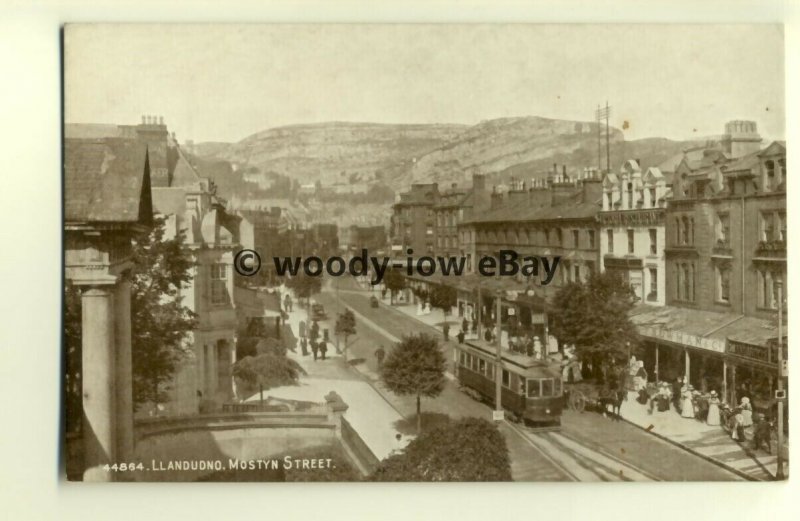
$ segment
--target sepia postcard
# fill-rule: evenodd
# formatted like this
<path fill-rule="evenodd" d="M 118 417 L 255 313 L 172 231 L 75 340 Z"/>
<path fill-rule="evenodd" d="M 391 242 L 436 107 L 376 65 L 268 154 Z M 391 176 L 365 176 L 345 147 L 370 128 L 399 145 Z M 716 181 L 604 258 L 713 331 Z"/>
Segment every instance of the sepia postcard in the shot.
<path fill-rule="evenodd" d="M 783 26 L 779 25 L 718 25 L 338 24 L 292 25 L 67 24 L 63 29 L 63 464 L 68 481 L 181 482 L 778 481 L 789 478 L 787 377 L 787 212 Z"/>

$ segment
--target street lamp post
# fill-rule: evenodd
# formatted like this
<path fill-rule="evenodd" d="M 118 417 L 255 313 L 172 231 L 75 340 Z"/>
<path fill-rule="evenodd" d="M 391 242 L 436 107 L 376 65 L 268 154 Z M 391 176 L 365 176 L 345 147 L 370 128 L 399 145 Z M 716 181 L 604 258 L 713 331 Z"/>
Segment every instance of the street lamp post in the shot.
<path fill-rule="evenodd" d="M 777 463 L 776 478 L 780 480 L 785 479 L 784 470 L 783 453 L 784 392 L 783 379 L 784 381 L 783 366 L 783 322 L 782 318 L 783 308 L 783 287 L 782 280 L 776 280 L 777 287 L 778 309 L 778 336 L 777 345 L 778 351 L 777 358 L 779 374 L 778 377 L 778 391 L 779 397 L 777 403 L 778 408 L 777 415 Z"/>
<path fill-rule="evenodd" d="M 496 302 L 496 330 L 497 334 L 496 343 L 496 377 L 495 388 L 496 394 L 495 399 L 497 415 L 499 417 L 503 411 L 502 404 L 502 365 L 501 342 L 502 337 L 501 326 L 501 309 L 502 305 L 501 301 L 502 297 L 502 293 L 498 290 Z"/>

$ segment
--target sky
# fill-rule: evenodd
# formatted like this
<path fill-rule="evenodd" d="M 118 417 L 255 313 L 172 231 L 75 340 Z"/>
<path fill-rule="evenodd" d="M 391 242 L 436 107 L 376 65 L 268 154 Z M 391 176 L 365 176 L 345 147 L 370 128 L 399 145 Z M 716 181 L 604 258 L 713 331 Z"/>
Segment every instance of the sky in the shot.
<path fill-rule="evenodd" d="M 235 142 L 261 130 L 286 125 L 336 121 L 391 123 L 450 123 L 475 124 L 488 119 L 525 116 L 591 121 L 599 103 L 612 106 L 611 125 L 625 130 L 626 139 L 660 136 L 675 139 L 721 134 L 726 121 L 737 119 L 755 120 L 764 139 L 784 139 L 784 43 L 781 25 L 398 25 L 67 25 L 64 38 L 65 122 L 136 124 L 144 114 L 160 115 L 179 140 Z"/>

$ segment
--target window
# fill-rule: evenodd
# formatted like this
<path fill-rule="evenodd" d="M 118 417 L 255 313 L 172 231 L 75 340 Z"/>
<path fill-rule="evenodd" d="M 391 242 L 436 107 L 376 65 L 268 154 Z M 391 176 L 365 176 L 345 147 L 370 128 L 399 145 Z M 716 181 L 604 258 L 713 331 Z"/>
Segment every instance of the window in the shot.
<path fill-rule="evenodd" d="M 724 303 L 730 303 L 730 268 L 717 267 L 717 301 Z"/>
<path fill-rule="evenodd" d="M 573 268 L 574 269 L 573 282 L 579 282 L 581 281 L 580 274 L 580 266 L 579 264 L 575 264 Z"/>
<path fill-rule="evenodd" d="M 502 385 L 508 388 L 510 388 L 510 373 L 506 370 L 502 370 Z"/>
<path fill-rule="evenodd" d="M 467 354 L 462 351 L 460 354 L 460 365 L 466 367 L 467 363 L 466 364 L 467 358 Z"/>
<path fill-rule="evenodd" d="M 779 240 L 785 242 L 787 241 L 786 214 L 785 212 L 780 212 L 776 214 L 777 218 L 777 223 L 778 221 L 777 227 L 779 235 Z"/>
<path fill-rule="evenodd" d="M 607 209 L 613 209 L 612 198 L 612 193 L 607 193 L 606 195 Z"/>
<path fill-rule="evenodd" d="M 657 239 L 657 229 L 649 229 L 650 249 L 650 255 L 656 255 L 658 250 Z"/>
<path fill-rule="evenodd" d="M 478 359 L 478 367 L 477 371 L 482 374 L 486 374 L 486 364 L 485 360 L 481 359 Z"/>
<path fill-rule="evenodd" d="M 595 265 L 594 261 L 588 261 L 587 260 L 586 265 L 587 276 L 595 273 Z"/>
<path fill-rule="evenodd" d="M 587 231 L 588 241 L 588 245 L 589 249 L 594 249 L 595 247 L 595 231 L 593 230 L 589 230 Z"/>
<path fill-rule="evenodd" d="M 608 250 L 609 254 L 614 252 L 614 243 L 613 230 L 609 229 L 608 229 L 606 233 L 607 233 Z"/>
<path fill-rule="evenodd" d="M 761 240 L 768 242 L 774 240 L 774 229 L 773 216 L 771 212 L 761 212 Z"/>
<path fill-rule="evenodd" d="M 657 268 L 649 268 L 649 292 L 647 296 L 647 301 L 658 301 L 658 285 Z"/>
<path fill-rule="evenodd" d="M 721 245 L 728 245 L 730 240 L 730 221 L 728 213 L 721 213 L 717 215 L 716 229 L 717 243 Z"/>
<path fill-rule="evenodd" d="M 227 281 L 227 266 L 224 264 L 219 263 L 211 265 L 211 303 L 215 305 L 224 304 L 228 302 Z"/>
<path fill-rule="evenodd" d="M 649 191 L 650 199 L 650 203 L 651 207 L 656 207 L 658 202 L 656 198 L 656 189 L 654 188 L 650 188 Z"/>
<path fill-rule="evenodd" d="M 683 300 L 683 295 L 682 291 L 683 287 L 683 273 L 682 266 L 676 263 L 674 268 L 675 274 L 674 280 L 675 280 L 677 285 L 675 292 L 675 298 L 679 300 Z"/>
<path fill-rule="evenodd" d="M 575 249 L 579 248 L 579 230 L 572 230 L 572 235 L 573 245 Z"/>
<path fill-rule="evenodd" d="M 631 183 L 627 183 L 627 208 L 629 209 L 633 208 L 634 204 L 633 199 L 633 184 Z"/>
<path fill-rule="evenodd" d="M 542 379 L 541 382 L 541 396 L 546 397 L 553 396 L 553 379 Z"/>
<path fill-rule="evenodd" d="M 683 274 L 682 275 L 683 283 L 683 287 L 682 300 L 690 300 L 690 273 L 688 264 L 683 264 L 682 267 Z"/>
<path fill-rule="evenodd" d="M 690 244 L 690 230 L 689 219 L 685 216 L 681 218 L 682 226 L 682 230 L 681 237 L 682 241 L 681 244 L 686 245 Z"/>
<path fill-rule="evenodd" d="M 570 262 L 568 261 L 563 261 L 564 267 L 565 268 L 561 271 L 562 273 L 562 282 L 565 286 L 568 282 L 569 284 L 570 272 Z"/>
<path fill-rule="evenodd" d="M 764 191 L 773 191 L 776 187 L 775 164 L 773 160 L 768 160 L 765 164 L 766 174 L 765 178 Z"/>
<path fill-rule="evenodd" d="M 563 245 L 562 244 L 563 239 L 562 235 L 562 231 L 560 228 L 556 228 L 556 244 L 559 246 Z"/>
<path fill-rule="evenodd" d="M 678 245 L 682 244 L 682 238 L 681 233 L 682 227 L 680 218 L 676 218 L 675 221 L 675 244 Z"/>
<path fill-rule="evenodd" d="M 628 232 L 627 233 L 628 253 L 631 254 L 635 253 L 634 252 L 634 230 L 630 229 L 626 231 Z"/>
<path fill-rule="evenodd" d="M 538 398 L 540 395 L 540 381 L 533 379 L 528 380 L 527 393 L 528 398 Z"/>
<path fill-rule="evenodd" d="M 561 394 L 561 381 L 559 378 L 555 378 L 554 381 L 553 392 L 553 396 L 560 396 Z"/>

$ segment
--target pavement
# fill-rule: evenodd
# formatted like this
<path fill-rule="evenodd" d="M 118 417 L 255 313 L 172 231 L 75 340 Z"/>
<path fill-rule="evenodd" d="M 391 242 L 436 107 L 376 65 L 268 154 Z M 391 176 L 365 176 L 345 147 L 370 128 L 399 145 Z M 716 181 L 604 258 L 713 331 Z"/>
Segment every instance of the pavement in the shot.
<path fill-rule="evenodd" d="M 303 356 L 299 344 L 295 352 L 289 351 L 286 355 L 297 362 L 308 374 L 299 379 L 298 385 L 272 388 L 265 392 L 265 396 L 287 399 L 323 403 L 325 395 L 333 391 L 339 394 L 348 406 L 344 416 L 377 458 L 382 460 L 396 450 L 403 448 L 414 437 L 402 433 L 398 426 L 403 420 L 403 416 L 390 404 L 361 376 L 344 362 L 343 353 L 338 353 L 332 342 L 324 360 L 320 359 L 315 361 L 312 355 Z M 306 311 L 295 303 L 287 321 L 295 335 L 299 337 L 299 323 L 306 320 Z M 328 310 L 329 319 L 318 322 L 321 330 L 328 327 L 332 339 L 335 325 L 335 314 Z M 256 400 L 260 397 L 256 394 L 247 400 Z M 401 434 L 401 440 L 398 444 L 396 434 Z"/>
<path fill-rule="evenodd" d="M 620 411 L 621 415 L 624 420 L 641 428 L 652 434 L 682 447 L 699 456 L 724 466 L 749 479 L 760 480 L 776 480 L 777 465 L 776 444 L 774 438 L 772 444 L 772 454 L 767 454 L 765 450 L 754 450 L 750 448 L 752 437 L 752 428 L 746 428 L 747 442 L 739 443 L 733 440 L 721 426 L 711 426 L 692 418 L 684 418 L 672 408 L 667 411 L 649 413 L 649 406 L 638 403 L 635 399 L 637 393 L 630 391 L 627 400 L 623 402 Z M 788 477 L 788 458 L 784 465 L 784 473 Z"/>

